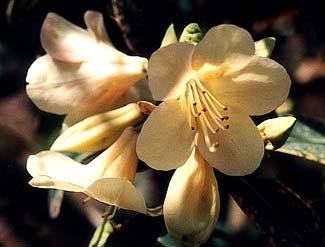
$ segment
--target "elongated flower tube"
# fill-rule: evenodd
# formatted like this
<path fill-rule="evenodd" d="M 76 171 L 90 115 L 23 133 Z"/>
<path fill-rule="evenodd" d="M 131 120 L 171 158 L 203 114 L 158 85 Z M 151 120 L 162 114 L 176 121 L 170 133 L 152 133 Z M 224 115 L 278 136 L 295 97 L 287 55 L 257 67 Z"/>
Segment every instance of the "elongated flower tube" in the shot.
<path fill-rule="evenodd" d="M 155 100 L 164 101 L 151 114 L 144 124 L 137 142 L 137 151 L 139 158 L 155 169 L 166 170 L 177 168 L 184 164 L 196 146 L 203 157 L 210 165 L 228 175 L 247 175 L 256 170 L 259 165 L 264 153 L 264 147 L 262 139 L 257 128 L 249 116 L 254 115 L 263 115 L 273 110 L 287 98 L 291 82 L 286 70 L 278 63 L 264 56 L 259 52 L 255 53 L 255 44 L 250 34 L 245 30 L 234 25 L 223 24 L 210 29 L 197 46 L 187 43 L 174 43 L 159 49 L 151 55 L 148 65 L 149 86 Z"/>
<path fill-rule="evenodd" d="M 217 181 L 214 174 L 213 169 L 203 158 L 195 148 L 189 158 L 183 166 L 177 168 L 170 181 L 163 207 L 165 222 L 169 233 L 175 238 L 186 242 L 191 246 L 198 246 L 203 243 L 208 239 L 215 227 L 218 217 L 220 209 L 220 202 Z"/>
<path fill-rule="evenodd" d="M 112 109 L 115 103 L 138 81 L 146 77 L 147 58 L 133 56 L 129 56 L 115 49 L 108 37 L 104 24 L 102 14 L 94 11 L 87 11 L 84 16 L 87 30 L 81 28 L 69 22 L 63 18 L 53 13 L 48 14 L 43 24 L 41 31 L 41 43 L 47 54 L 37 59 L 30 67 L 27 74 L 26 81 L 29 83 L 26 88 L 27 94 L 36 105 L 42 110 L 57 114 L 68 114 L 69 123 L 75 123 L 91 115 Z"/>
<path fill-rule="evenodd" d="M 133 128 L 130 127 L 125 129 L 119 139 L 107 149 L 88 164 L 86 165 L 81 164 L 62 154 L 51 151 L 44 151 L 37 154 L 29 156 L 27 163 L 27 170 L 34 178 L 29 182 L 31 186 L 42 188 L 51 188 L 76 192 L 82 192 L 99 201 L 122 208 L 144 213 L 146 212 L 146 205 L 143 197 L 135 188 L 133 184 L 136 172 L 138 159 L 135 151 L 135 147 L 138 134 Z"/>
<path fill-rule="evenodd" d="M 96 152 L 108 147 L 119 137 L 125 128 L 133 126 L 143 120 L 144 120 L 144 116 L 136 103 L 130 103 L 130 104 L 114 110 L 94 115 L 83 120 L 65 130 L 54 142 L 51 147 L 51 150 L 55 151 L 78 152 Z"/>

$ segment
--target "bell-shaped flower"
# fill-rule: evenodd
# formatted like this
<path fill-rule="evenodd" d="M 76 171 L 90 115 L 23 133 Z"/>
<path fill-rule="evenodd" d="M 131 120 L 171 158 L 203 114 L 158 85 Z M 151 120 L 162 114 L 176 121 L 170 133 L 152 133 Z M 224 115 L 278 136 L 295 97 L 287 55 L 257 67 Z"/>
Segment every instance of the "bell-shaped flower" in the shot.
<path fill-rule="evenodd" d="M 115 105 L 136 82 L 146 77 L 147 58 L 135 56 L 129 56 L 117 50 L 112 44 L 109 39 L 105 28 L 102 14 L 94 11 L 87 11 L 84 16 L 85 23 L 87 27 L 87 31 L 69 22 L 63 18 L 53 13 L 48 14 L 41 28 L 41 43 L 47 54 L 38 58 L 30 67 L 28 71 L 26 81 L 29 83 L 26 88 L 27 94 L 36 105 L 42 110 L 57 114 L 67 114 L 70 123 L 74 123 L 96 113 L 100 113 L 113 108 Z"/>
<path fill-rule="evenodd" d="M 122 208 L 143 213 L 147 212 L 144 198 L 135 188 L 133 184 L 136 172 L 138 160 L 135 149 L 138 133 L 131 127 L 125 129 L 117 141 L 88 164 L 83 165 L 64 155 L 53 151 L 44 151 L 37 154 L 29 156 L 27 163 L 27 170 L 34 177 L 30 182 L 31 186 L 42 188 L 51 188 L 76 192 L 82 192 L 99 201 Z"/>
<path fill-rule="evenodd" d="M 218 217 L 220 209 L 220 201 L 217 181 L 214 174 L 213 168 L 207 163 L 196 149 L 193 149 L 193 152 L 183 166 L 177 168 L 170 181 L 163 207 L 165 221 L 169 234 L 180 241 L 184 241 L 191 246 L 198 246 L 206 241 L 214 230 Z"/>
<path fill-rule="evenodd" d="M 260 115 L 265 114 L 273 110 L 287 98 L 290 86 L 290 79 L 285 69 L 278 63 L 266 57 L 255 54 L 255 44 L 250 34 L 245 30 L 234 25 L 223 24 L 210 29 L 197 46 L 187 43 L 174 43 L 159 49 L 151 55 L 148 65 L 149 86 L 155 100 L 164 101 L 151 114 L 144 124 L 138 139 L 137 148 L 138 157 L 154 169 L 165 170 L 177 168 L 184 164 L 196 146 L 203 157 L 210 165 L 228 175 L 245 175 L 254 171 L 259 165 L 264 153 L 263 141 L 257 128 L 249 115 Z"/>

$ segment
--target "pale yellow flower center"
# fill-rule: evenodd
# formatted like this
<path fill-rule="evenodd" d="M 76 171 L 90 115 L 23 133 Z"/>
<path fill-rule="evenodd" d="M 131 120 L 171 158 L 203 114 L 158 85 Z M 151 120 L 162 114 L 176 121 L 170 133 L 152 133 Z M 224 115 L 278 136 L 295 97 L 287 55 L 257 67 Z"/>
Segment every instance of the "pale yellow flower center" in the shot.
<path fill-rule="evenodd" d="M 228 109 L 217 100 L 202 84 L 199 80 L 192 79 L 187 82 L 186 86 L 186 90 L 185 97 L 187 102 L 188 112 L 188 118 L 189 124 L 192 130 L 201 131 L 203 135 L 206 144 L 210 152 L 216 152 L 220 144 L 217 142 L 211 142 L 211 135 L 215 134 L 220 131 L 226 130 L 229 128 L 229 124 L 225 123 L 230 117 L 224 114 Z"/>

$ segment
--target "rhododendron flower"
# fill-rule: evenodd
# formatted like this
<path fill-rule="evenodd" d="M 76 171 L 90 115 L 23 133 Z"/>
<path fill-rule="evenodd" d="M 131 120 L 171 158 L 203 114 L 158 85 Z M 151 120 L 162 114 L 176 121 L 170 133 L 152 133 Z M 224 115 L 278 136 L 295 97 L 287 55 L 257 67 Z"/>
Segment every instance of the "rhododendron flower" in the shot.
<path fill-rule="evenodd" d="M 114 108 L 116 104 L 120 106 L 125 103 L 123 97 L 130 87 L 131 87 L 138 81 L 146 77 L 147 58 L 133 56 L 129 56 L 115 49 L 108 37 L 104 24 L 102 14 L 94 11 L 87 11 L 84 16 L 85 23 L 87 27 L 87 31 L 69 22 L 63 18 L 53 13 L 48 14 L 41 28 L 41 43 L 47 54 L 37 59 L 29 68 L 26 80 L 29 83 L 26 89 L 28 95 L 37 106 L 42 110 L 57 114 L 68 114 L 66 123 L 74 123 L 96 113 L 99 113 Z"/>
<path fill-rule="evenodd" d="M 193 149 L 193 152 L 183 166 L 177 168 L 170 181 L 163 207 L 165 222 L 169 233 L 176 239 L 185 241 L 192 246 L 196 246 L 207 241 L 214 229 L 217 221 L 220 209 L 220 201 L 217 182 L 214 173 L 213 168 L 207 164 L 207 163 L 196 149 Z"/>
<path fill-rule="evenodd" d="M 122 208 L 137 211 L 142 213 L 146 213 L 146 207 L 144 198 L 135 188 L 133 184 L 136 172 L 138 160 L 135 150 L 135 147 L 138 134 L 133 128 L 130 127 L 125 129 L 119 139 L 107 149 L 88 164 L 86 165 L 81 164 L 62 154 L 51 151 L 44 151 L 37 154 L 29 156 L 27 163 L 27 170 L 34 178 L 29 182 L 33 186 L 43 188 L 51 188 L 76 192 L 82 192 L 99 201 Z"/>
<path fill-rule="evenodd" d="M 138 139 L 137 148 L 138 157 L 154 169 L 165 170 L 174 169 L 185 164 L 195 145 L 203 157 L 210 165 L 228 175 L 245 175 L 254 171 L 259 165 L 264 153 L 263 141 L 257 128 L 249 115 L 262 115 L 271 111 L 281 104 L 288 96 L 290 85 L 290 79 L 285 69 L 279 64 L 268 58 L 256 55 L 254 41 L 247 31 L 234 25 L 223 24 L 210 29 L 205 36 L 197 46 L 187 43 L 173 43 L 154 52 L 149 61 L 148 68 L 149 86 L 155 100 L 163 101 L 151 114 L 144 124 Z"/>

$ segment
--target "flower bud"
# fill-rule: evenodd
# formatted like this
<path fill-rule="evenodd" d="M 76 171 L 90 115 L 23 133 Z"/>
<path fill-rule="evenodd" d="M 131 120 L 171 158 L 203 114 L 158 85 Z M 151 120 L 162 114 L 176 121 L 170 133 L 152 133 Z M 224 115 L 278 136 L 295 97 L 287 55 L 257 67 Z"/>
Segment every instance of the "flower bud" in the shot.
<path fill-rule="evenodd" d="M 95 115 L 87 118 L 65 130 L 54 142 L 50 150 L 58 151 L 77 152 L 95 152 L 104 149 L 113 143 L 121 134 L 126 127 L 133 126 L 142 121 L 144 117 L 137 104 L 131 103 L 118 109 Z"/>
<path fill-rule="evenodd" d="M 163 47 L 173 43 L 178 42 L 178 41 L 174 28 L 174 24 L 172 23 L 167 29 L 164 36 L 160 47 Z"/>
<path fill-rule="evenodd" d="M 264 141 L 266 151 L 267 150 L 275 150 L 282 146 L 286 141 L 290 134 L 295 124 L 296 120 L 296 118 L 290 116 L 288 117 L 280 117 L 272 119 L 269 119 L 265 121 L 258 125 L 258 128 L 261 134 Z"/>
<path fill-rule="evenodd" d="M 266 38 L 265 38 L 255 42 L 255 55 L 265 57 L 269 57 L 271 54 L 274 48 L 275 44 L 275 38 L 273 37 L 268 37 Z"/>
<path fill-rule="evenodd" d="M 197 23 L 191 23 L 185 27 L 179 39 L 179 42 L 186 42 L 196 45 L 200 42 L 203 37 L 203 35 L 199 26 Z"/>
<path fill-rule="evenodd" d="M 220 207 L 220 202 L 217 182 L 213 170 L 196 150 L 194 149 L 190 157 L 184 165 L 179 168 L 177 168 L 170 182 L 164 204 L 163 208 L 166 225 L 170 235 L 179 240 L 184 241 L 193 246 L 203 243 L 209 238 L 214 228 L 218 218 Z"/>

